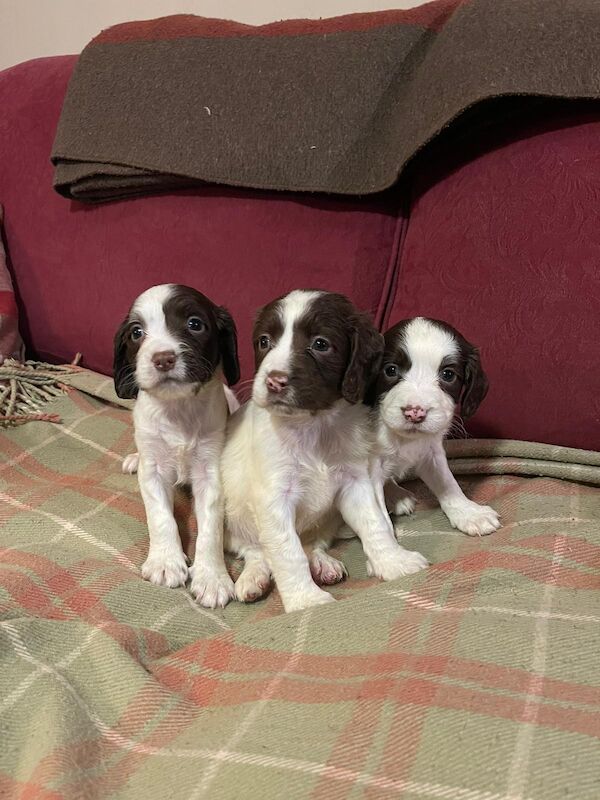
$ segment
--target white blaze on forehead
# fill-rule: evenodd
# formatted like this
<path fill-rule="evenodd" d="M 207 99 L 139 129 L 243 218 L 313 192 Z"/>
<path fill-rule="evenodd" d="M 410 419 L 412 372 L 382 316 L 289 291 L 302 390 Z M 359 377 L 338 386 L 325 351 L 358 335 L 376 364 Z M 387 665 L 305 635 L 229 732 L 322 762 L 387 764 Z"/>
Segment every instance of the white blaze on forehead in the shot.
<path fill-rule="evenodd" d="M 457 341 L 453 335 L 448 331 L 426 319 L 418 317 L 411 321 L 401 334 L 400 342 L 408 354 L 412 367 L 427 368 L 437 372 L 442 361 L 449 357 L 457 358 L 460 353 Z"/>
<path fill-rule="evenodd" d="M 147 332 L 150 327 L 154 327 L 162 325 L 165 329 L 164 309 L 163 306 L 172 294 L 174 288 L 174 284 L 164 284 L 151 287 L 142 293 L 136 300 L 132 308 L 130 316 L 133 321 L 135 319 L 146 326 Z"/>
<path fill-rule="evenodd" d="M 284 297 L 278 304 L 278 311 L 283 327 L 283 333 L 272 349 L 265 358 L 262 365 L 266 371 L 277 370 L 285 372 L 289 371 L 292 352 L 293 337 L 295 323 L 306 313 L 310 306 L 322 293 L 318 291 L 300 290 L 294 290 Z"/>

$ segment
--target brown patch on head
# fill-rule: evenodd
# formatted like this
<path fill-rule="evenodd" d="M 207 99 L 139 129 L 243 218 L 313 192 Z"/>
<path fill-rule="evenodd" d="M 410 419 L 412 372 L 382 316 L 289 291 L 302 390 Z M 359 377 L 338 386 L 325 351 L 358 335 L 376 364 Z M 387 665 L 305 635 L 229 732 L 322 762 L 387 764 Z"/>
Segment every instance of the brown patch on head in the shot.
<path fill-rule="evenodd" d="M 123 399 L 133 399 L 137 396 L 139 388 L 135 376 L 135 359 L 140 346 L 142 339 L 137 340 L 133 339 L 133 330 L 136 323 L 130 319 L 131 310 L 118 329 L 114 339 L 113 372 L 115 389 L 117 396 Z"/>
<path fill-rule="evenodd" d="M 319 292 L 307 305 L 303 313 L 293 321 L 291 351 L 285 390 L 278 394 L 277 403 L 309 411 L 326 410 L 342 397 L 353 404 L 362 401 L 368 384 L 376 372 L 383 348 L 383 337 L 377 332 L 368 316 L 359 312 L 345 296 L 335 293 Z M 264 308 L 259 314 L 254 329 L 254 343 L 257 369 L 282 336 L 286 325 L 284 298 L 280 298 Z"/>
<path fill-rule="evenodd" d="M 229 384 L 235 383 L 239 378 L 236 331 L 234 322 L 227 310 L 217 306 L 197 290 L 186 286 L 174 285 L 163 305 L 165 324 L 171 335 L 183 345 L 181 358 L 185 366 L 186 381 L 193 383 L 204 383 L 210 380 L 220 365 Z M 116 394 L 121 398 L 132 399 L 136 397 L 139 389 L 135 375 L 137 354 L 144 340 L 143 336 L 137 336 L 138 329 L 143 329 L 145 323 L 138 313 L 134 314 L 135 302 L 117 332 L 114 342 L 113 370 Z"/>
<path fill-rule="evenodd" d="M 257 314 L 253 328 L 253 343 L 255 358 L 255 369 L 257 370 L 270 349 L 277 344 L 283 333 L 284 328 L 281 313 L 281 297 L 262 307 Z"/>
<path fill-rule="evenodd" d="M 456 374 L 456 379 L 449 382 L 440 379 L 440 386 L 461 406 L 461 416 L 466 419 L 474 414 L 487 394 L 489 387 L 488 379 L 482 368 L 479 349 L 466 340 L 458 330 L 443 321 L 431 319 L 430 322 L 449 333 L 456 340 L 459 350 L 459 358 L 445 358 L 440 366 L 440 372 L 448 368 Z"/>
<path fill-rule="evenodd" d="M 237 356 L 237 343 L 235 325 L 227 309 L 217 306 L 204 295 L 196 290 L 186 286 L 176 285 L 163 306 L 166 324 L 169 332 L 184 345 L 182 356 L 186 369 L 186 374 L 190 382 L 203 383 L 210 380 L 218 366 L 222 365 L 225 376 L 229 384 L 235 383 L 239 378 L 239 366 Z"/>
<path fill-rule="evenodd" d="M 461 405 L 461 414 L 465 419 L 473 415 L 487 394 L 489 383 L 482 368 L 478 349 L 470 343 L 453 327 L 443 321 L 427 318 L 423 318 L 445 331 L 455 340 L 458 350 L 458 355 L 449 355 L 441 359 L 439 366 L 439 385 L 456 403 Z M 414 318 L 400 321 L 385 333 L 385 348 L 381 368 L 369 399 L 371 403 L 377 402 L 398 383 L 403 380 L 412 365 L 410 357 L 405 346 L 406 330 Z M 448 380 L 445 379 L 444 371 L 448 371 Z"/>

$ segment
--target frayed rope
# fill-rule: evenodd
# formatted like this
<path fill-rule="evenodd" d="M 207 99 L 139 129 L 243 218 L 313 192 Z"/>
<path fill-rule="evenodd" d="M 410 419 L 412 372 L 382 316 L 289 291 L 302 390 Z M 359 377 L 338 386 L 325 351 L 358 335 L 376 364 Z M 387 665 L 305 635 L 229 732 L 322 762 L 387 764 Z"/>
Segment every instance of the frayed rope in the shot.
<path fill-rule="evenodd" d="M 78 353 L 71 365 L 53 365 L 34 361 L 20 362 L 13 359 L 6 359 L 0 365 L 0 427 L 11 427 L 31 421 L 44 421 L 60 423 L 61 419 L 58 414 L 46 413 L 43 408 L 47 403 L 68 392 L 69 388 L 59 379 L 79 370 L 77 365 L 81 357 Z"/>

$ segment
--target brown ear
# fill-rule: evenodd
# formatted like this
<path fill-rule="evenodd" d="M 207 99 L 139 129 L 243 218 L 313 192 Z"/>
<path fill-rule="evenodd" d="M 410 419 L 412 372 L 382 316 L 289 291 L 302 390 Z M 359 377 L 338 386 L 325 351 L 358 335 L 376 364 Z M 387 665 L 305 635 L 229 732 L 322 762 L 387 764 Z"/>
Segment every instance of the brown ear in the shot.
<path fill-rule="evenodd" d="M 236 327 L 233 319 L 229 312 L 223 307 L 217 307 L 216 311 L 217 325 L 219 337 L 219 345 L 223 372 L 228 384 L 233 385 L 239 381 L 240 371 L 237 347 L 237 336 Z"/>
<path fill-rule="evenodd" d="M 129 334 L 129 324 L 128 319 L 125 319 L 119 328 L 115 336 L 114 341 L 113 373 L 115 389 L 117 396 L 123 399 L 134 399 L 138 393 L 138 386 L 135 377 L 135 368 L 128 358 L 127 353 L 127 338 Z"/>
<path fill-rule="evenodd" d="M 488 391 L 489 385 L 488 379 L 483 370 L 478 349 L 470 345 L 470 350 L 467 356 L 465 368 L 465 376 L 461 401 L 461 416 L 466 419 L 472 416 L 476 411 L 485 397 Z"/>
<path fill-rule="evenodd" d="M 363 401 L 369 387 L 376 378 L 381 362 L 384 350 L 384 340 L 382 335 L 377 332 L 368 316 L 360 314 L 356 316 L 351 323 L 350 341 L 351 347 L 349 362 L 342 383 L 341 389 L 343 398 L 353 404 Z"/>

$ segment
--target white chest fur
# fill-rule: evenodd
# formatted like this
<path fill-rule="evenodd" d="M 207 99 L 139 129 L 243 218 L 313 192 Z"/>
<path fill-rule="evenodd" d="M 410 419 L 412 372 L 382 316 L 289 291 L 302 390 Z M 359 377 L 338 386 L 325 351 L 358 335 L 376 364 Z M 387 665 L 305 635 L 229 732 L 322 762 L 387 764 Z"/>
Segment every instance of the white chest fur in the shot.
<path fill-rule="evenodd" d="M 173 483 L 190 483 L 192 469 L 201 468 L 202 462 L 217 460 L 222 446 L 227 416 L 227 404 L 222 382 L 214 379 L 198 392 L 191 391 L 184 395 L 169 400 L 159 399 L 141 391 L 134 408 L 135 438 L 141 458 L 156 465 L 158 472 Z"/>

